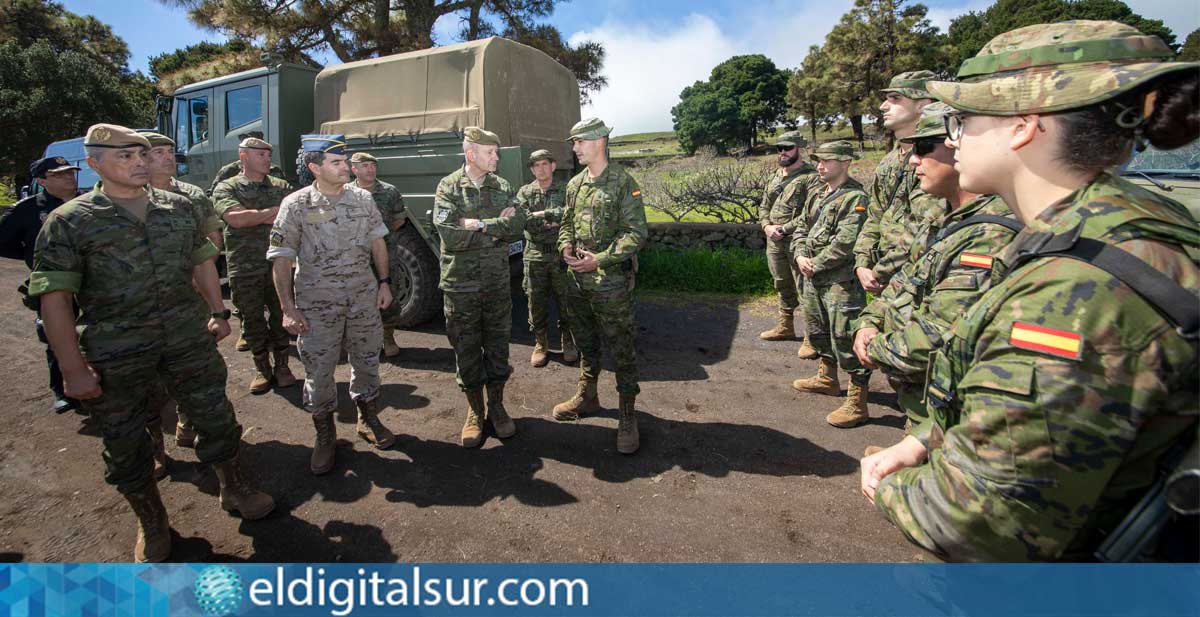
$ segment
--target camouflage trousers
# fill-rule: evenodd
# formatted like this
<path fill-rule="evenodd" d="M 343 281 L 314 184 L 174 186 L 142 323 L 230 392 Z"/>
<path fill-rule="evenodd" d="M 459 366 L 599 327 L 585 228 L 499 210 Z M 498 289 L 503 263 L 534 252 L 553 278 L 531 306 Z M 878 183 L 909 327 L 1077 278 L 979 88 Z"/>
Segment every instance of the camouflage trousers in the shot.
<path fill-rule="evenodd" d="M 401 286 L 407 278 L 395 243 L 396 234 L 392 233 L 386 237 L 389 260 L 389 276 L 391 280 L 390 289 L 394 300 L 392 304 L 380 311 L 383 326 L 392 328 L 399 327 L 399 321 L 401 310 L 400 298 L 403 291 Z"/>
<path fill-rule="evenodd" d="M 637 332 L 631 291 L 623 284 L 614 288 L 586 289 L 580 286 L 575 276 L 569 274 L 567 278 L 567 303 L 569 319 L 580 356 L 581 377 L 594 382 L 600 375 L 602 363 L 602 340 L 607 342 L 615 363 L 617 388 L 619 393 L 637 395 L 639 391 L 635 341 Z"/>
<path fill-rule="evenodd" d="M 928 418 L 928 413 L 925 404 L 924 396 L 925 390 L 924 383 L 919 381 L 907 381 L 888 376 L 889 384 L 896 393 L 898 405 L 900 409 L 914 426 Z"/>
<path fill-rule="evenodd" d="M 297 306 L 309 324 L 309 332 L 298 336 L 297 347 L 305 372 L 302 400 L 305 409 L 313 414 L 335 411 L 338 405 L 335 372 L 343 348 L 351 368 L 349 391 L 352 399 L 368 401 L 377 398 L 380 388 L 379 355 L 383 342 L 382 326 L 375 288 L 371 287 L 357 293 L 349 292 L 335 300 L 306 302 L 298 297 Z"/>
<path fill-rule="evenodd" d="M 768 266 L 779 301 L 779 311 L 786 313 L 793 313 L 800 305 L 800 291 L 802 287 L 802 280 L 794 261 L 793 253 L 790 247 L 790 238 L 786 238 L 780 241 L 767 240 L 766 254 Z"/>
<path fill-rule="evenodd" d="M 211 335 L 200 329 L 196 334 L 171 341 L 160 347 L 111 360 L 93 361 L 92 365 L 100 376 L 102 396 L 81 402 L 83 410 L 100 423 L 106 469 L 105 480 L 122 493 L 136 492 L 151 481 L 154 448 L 147 425 L 160 429 L 158 415 L 164 402 L 163 390 L 185 410 L 197 434 L 195 445 L 196 454 L 201 463 L 218 463 L 231 459 L 238 451 L 243 430 L 225 393 L 227 369 Z"/>
<path fill-rule="evenodd" d="M 559 310 L 559 318 L 557 323 L 560 333 L 570 333 L 566 304 L 566 294 L 567 276 L 565 264 L 560 260 L 552 261 L 524 261 L 523 287 L 528 297 L 529 325 L 533 332 L 547 330 L 549 323 L 549 307 L 552 300 L 557 303 Z"/>
<path fill-rule="evenodd" d="M 448 338 L 455 355 L 456 365 L 456 381 L 463 392 L 487 385 L 506 382 L 513 370 L 509 363 L 509 345 L 511 337 L 511 317 L 512 309 L 510 289 L 505 285 L 499 288 L 475 292 L 444 292 L 444 310 Z"/>
<path fill-rule="evenodd" d="M 242 335 L 254 355 L 287 348 L 290 344 L 290 336 L 282 325 L 282 313 L 270 271 L 262 275 L 242 276 L 230 277 L 229 282 L 232 302 L 241 314 Z"/>
<path fill-rule="evenodd" d="M 852 383 L 864 386 L 869 380 L 871 371 L 862 365 L 853 351 L 854 332 L 853 324 L 865 307 L 866 293 L 856 280 L 820 285 L 805 279 L 803 287 L 806 329 L 811 344 L 823 358 L 835 359 L 839 367 L 850 375 Z"/>

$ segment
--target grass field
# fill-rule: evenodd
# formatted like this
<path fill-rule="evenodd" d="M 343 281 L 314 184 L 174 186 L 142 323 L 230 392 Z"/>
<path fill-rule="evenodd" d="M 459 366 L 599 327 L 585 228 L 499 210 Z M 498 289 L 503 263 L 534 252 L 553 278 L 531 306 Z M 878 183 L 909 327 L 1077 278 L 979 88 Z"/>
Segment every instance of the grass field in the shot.
<path fill-rule="evenodd" d="M 773 293 L 772 281 L 763 252 L 740 249 L 730 249 L 715 251 L 703 249 L 670 249 L 650 247 L 639 252 L 639 269 L 637 284 L 639 289 L 696 293 L 711 293 L 745 295 L 761 295 Z"/>
<path fill-rule="evenodd" d="M 11 187 L 4 184 L 0 183 L 0 207 L 6 207 L 12 205 L 16 200 Z"/>

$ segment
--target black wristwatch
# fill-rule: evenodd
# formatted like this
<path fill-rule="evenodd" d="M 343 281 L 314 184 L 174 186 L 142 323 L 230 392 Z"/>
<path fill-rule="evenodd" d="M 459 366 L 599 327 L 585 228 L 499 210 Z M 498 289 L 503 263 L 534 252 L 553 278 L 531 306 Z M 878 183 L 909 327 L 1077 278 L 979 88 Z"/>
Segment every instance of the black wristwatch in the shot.
<path fill-rule="evenodd" d="M 381 285 L 385 285 L 385 284 L 389 285 L 392 281 L 390 277 L 386 277 L 378 279 L 378 284 Z"/>
<path fill-rule="evenodd" d="M 231 317 L 232 313 L 230 309 L 226 309 L 218 312 L 211 312 L 209 317 L 216 319 L 228 320 Z"/>

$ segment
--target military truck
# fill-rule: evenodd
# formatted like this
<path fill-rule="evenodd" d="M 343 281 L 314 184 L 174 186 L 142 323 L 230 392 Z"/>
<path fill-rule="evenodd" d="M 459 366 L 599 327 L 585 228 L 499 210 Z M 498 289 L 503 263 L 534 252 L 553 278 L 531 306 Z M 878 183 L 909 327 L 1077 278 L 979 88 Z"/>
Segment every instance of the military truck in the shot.
<path fill-rule="evenodd" d="M 1159 192 L 1187 206 L 1194 217 L 1200 220 L 1200 141 L 1195 141 L 1178 149 L 1167 151 L 1159 150 L 1151 146 L 1134 156 L 1117 171 L 1123 177 L 1152 191 Z"/>
<path fill-rule="evenodd" d="M 170 96 L 158 99 L 159 129 L 175 138 L 180 179 L 207 188 L 221 165 L 237 159 L 238 135 L 259 130 L 274 147 L 272 158 L 294 180 L 301 133 L 345 133 L 349 152 L 366 151 L 378 158 L 379 178 L 397 186 L 404 196 L 410 223 L 397 232 L 403 275 L 396 280 L 402 325 L 416 325 L 437 315 L 440 306 L 438 248 L 431 217 L 434 192 L 440 179 L 463 165 L 462 128 L 479 125 L 497 133 L 502 141 L 498 173 L 516 187 L 533 180 L 524 161 L 533 150 L 544 148 L 554 152 L 564 176 L 571 172 L 572 152 L 564 138 L 580 116 L 579 89 L 574 75 L 543 52 L 506 39 L 493 38 L 316 69 L 293 64 L 279 63 L 182 87 Z M 521 251 L 519 242 L 510 247 L 510 255 Z"/>

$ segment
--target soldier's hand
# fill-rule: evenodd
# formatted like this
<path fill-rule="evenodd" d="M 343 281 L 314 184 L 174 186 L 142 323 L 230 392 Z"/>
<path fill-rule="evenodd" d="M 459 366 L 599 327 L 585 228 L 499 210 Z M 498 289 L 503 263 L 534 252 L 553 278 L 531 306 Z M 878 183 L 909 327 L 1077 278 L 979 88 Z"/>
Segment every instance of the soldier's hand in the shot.
<path fill-rule="evenodd" d="M 85 362 L 83 368 L 77 371 L 63 371 L 63 385 L 64 393 L 67 397 L 82 400 L 98 398 L 103 394 L 100 384 L 100 379 L 98 374 L 91 365 Z"/>
<path fill-rule="evenodd" d="M 231 334 L 231 327 L 227 320 L 224 319 L 210 318 L 206 329 L 215 337 L 215 341 L 219 342 Z"/>
<path fill-rule="evenodd" d="M 814 272 L 813 262 L 811 258 L 801 256 L 796 258 L 797 269 L 807 278 L 811 278 Z"/>
<path fill-rule="evenodd" d="M 872 339 L 879 334 L 879 330 L 872 327 L 865 327 L 857 331 L 852 349 L 855 354 L 861 363 L 868 368 L 876 369 L 879 367 L 867 356 L 867 347 Z"/>
<path fill-rule="evenodd" d="M 481 222 L 479 219 L 467 218 L 463 218 L 459 220 L 459 227 L 465 230 L 478 231 L 481 227 Z"/>
<path fill-rule="evenodd" d="M 856 274 L 858 279 L 864 290 L 873 293 L 877 293 L 883 289 L 883 287 L 872 270 L 868 268 L 861 267 L 856 269 Z"/>
<path fill-rule="evenodd" d="M 514 216 L 516 214 L 516 210 L 514 206 L 509 206 L 503 210 L 500 214 L 500 218 L 506 218 Z"/>
<path fill-rule="evenodd" d="M 561 254 L 564 261 L 568 266 L 571 266 L 578 262 L 578 260 L 575 256 L 574 248 L 568 245 L 564 247 Z"/>
<path fill-rule="evenodd" d="M 390 290 L 390 285 L 384 284 L 379 285 L 377 295 L 377 308 L 381 310 L 385 309 L 390 306 L 393 300 L 393 297 Z"/>
<path fill-rule="evenodd" d="M 546 214 L 546 211 L 542 210 L 544 211 L 540 211 L 532 212 L 530 216 L 533 218 L 544 218 Z"/>
<path fill-rule="evenodd" d="M 599 266 L 598 262 L 594 254 L 585 250 L 578 251 L 580 257 L 573 263 L 569 263 L 570 269 L 575 272 L 580 273 L 592 272 L 598 270 Z"/>
<path fill-rule="evenodd" d="M 285 330 L 294 335 L 299 335 L 309 333 L 309 326 L 303 314 L 298 309 L 284 310 L 283 323 Z"/>
<path fill-rule="evenodd" d="M 927 459 L 927 451 L 924 445 L 912 435 L 906 437 L 900 442 L 888 448 L 864 458 L 860 461 L 861 477 L 861 489 L 863 494 L 870 502 L 874 504 L 876 490 L 880 481 L 887 476 L 902 469 L 922 464 Z"/>

